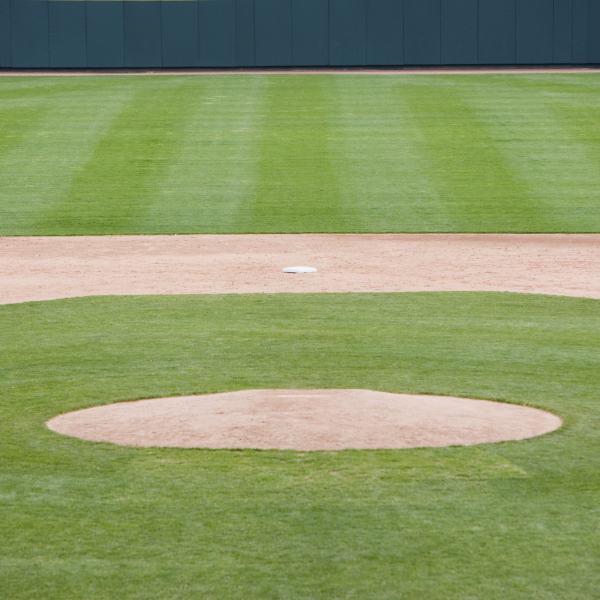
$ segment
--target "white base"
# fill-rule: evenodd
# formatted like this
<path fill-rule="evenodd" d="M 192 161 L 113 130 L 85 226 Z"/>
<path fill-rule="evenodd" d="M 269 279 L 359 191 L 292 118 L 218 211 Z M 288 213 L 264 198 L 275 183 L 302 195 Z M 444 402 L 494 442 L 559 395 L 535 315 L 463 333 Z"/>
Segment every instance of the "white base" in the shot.
<path fill-rule="evenodd" d="M 317 272 L 317 269 L 315 268 L 303 266 L 295 266 L 297 267 L 292 267 L 284 268 L 283 271 L 285 273 L 313 273 Z"/>

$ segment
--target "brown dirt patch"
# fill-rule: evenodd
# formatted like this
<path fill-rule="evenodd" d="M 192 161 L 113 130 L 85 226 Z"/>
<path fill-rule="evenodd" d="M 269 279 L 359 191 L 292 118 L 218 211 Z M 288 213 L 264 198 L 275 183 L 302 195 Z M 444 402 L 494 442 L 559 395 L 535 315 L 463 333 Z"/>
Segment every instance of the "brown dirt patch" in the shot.
<path fill-rule="evenodd" d="M 562 425 L 561 419 L 550 413 L 538 409 L 496 402 L 449 397 L 397 394 L 358 389 L 280 390 L 251 390 L 207 395 L 156 399 L 110 404 L 60 415 L 48 421 L 47 426 L 53 431 L 87 440 L 108 442 L 130 446 L 284 449 L 304 450 L 387 449 L 477 444 L 529 438 L 555 430 Z"/>
<path fill-rule="evenodd" d="M 95 236 L 89 237 L 0 237 L 0 300 L 2 304 L 93 295 L 344 292 L 475 291 L 503 291 L 600 298 L 600 234 L 415 234 L 276 234 L 266 235 Z M 281 273 L 283 268 L 297 265 L 315 266 L 319 273 L 298 275 Z"/>

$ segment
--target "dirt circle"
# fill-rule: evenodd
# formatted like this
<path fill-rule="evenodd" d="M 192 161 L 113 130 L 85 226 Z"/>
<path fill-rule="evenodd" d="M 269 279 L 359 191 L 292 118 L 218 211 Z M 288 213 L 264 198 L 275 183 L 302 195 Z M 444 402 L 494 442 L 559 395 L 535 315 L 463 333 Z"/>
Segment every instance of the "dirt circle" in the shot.
<path fill-rule="evenodd" d="M 290 449 L 298 450 L 389 449 L 477 444 L 529 438 L 555 430 L 562 425 L 561 419 L 548 412 L 533 408 L 497 402 L 450 397 L 398 394 L 356 389 L 291 390 L 281 389 L 266 389 L 116 403 L 72 412 L 50 419 L 46 424 L 52 431 L 86 440 L 108 442 L 130 446 L 152 447 Z"/>

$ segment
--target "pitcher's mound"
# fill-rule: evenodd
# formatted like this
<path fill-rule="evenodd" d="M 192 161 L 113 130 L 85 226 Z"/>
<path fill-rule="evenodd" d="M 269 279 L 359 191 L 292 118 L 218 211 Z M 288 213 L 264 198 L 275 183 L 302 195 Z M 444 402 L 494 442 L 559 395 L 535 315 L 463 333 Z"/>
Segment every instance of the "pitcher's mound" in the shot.
<path fill-rule="evenodd" d="M 56 432 L 89 440 L 136 446 L 318 450 L 363 449 L 385 449 L 476 444 L 528 438 L 552 431 L 560 427 L 563 422 L 557 416 L 538 409 L 496 402 L 449 397 L 397 394 L 357 389 L 289 390 L 266 389 L 194 396 L 154 399 L 111 404 L 60 415 L 48 421 L 47 426 Z"/>

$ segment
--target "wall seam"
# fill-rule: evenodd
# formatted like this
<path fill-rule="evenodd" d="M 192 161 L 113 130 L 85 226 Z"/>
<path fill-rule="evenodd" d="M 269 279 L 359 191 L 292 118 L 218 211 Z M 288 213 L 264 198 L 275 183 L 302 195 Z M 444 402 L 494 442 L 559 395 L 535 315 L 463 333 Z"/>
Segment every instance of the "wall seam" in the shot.
<path fill-rule="evenodd" d="M 49 1 L 46 1 L 47 11 L 48 35 L 48 68 L 52 67 L 51 66 L 51 58 L 50 37 L 50 24 L 49 5 Z"/>
<path fill-rule="evenodd" d="M 123 67 L 125 68 L 126 63 L 125 60 L 125 50 L 126 46 L 125 35 L 125 8 L 124 10 L 125 2 L 121 0 L 122 10 L 122 28 L 123 50 Z"/>
<path fill-rule="evenodd" d="M 439 47 L 438 64 L 441 65 L 442 45 L 442 1 L 444 0 L 438 0 L 439 4 Z"/>
<path fill-rule="evenodd" d="M 198 7 L 197 29 L 198 31 L 198 46 L 197 65 L 200 67 L 202 63 L 201 58 L 201 48 L 202 46 L 201 39 L 200 14 L 201 16 L 200 5 L 197 1 Z M 237 58 L 237 28 L 236 30 L 236 60 Z M 237 3 L 236 5 L 236 16 L 237 14 Z"/>
<path fill-rule="evenodd" d="M 12 0 L 9 0 L 9 10 L 10 12 L 8 21 L 9 25 L 9 38 L 10 60 L 10 65 L 12 69 L 13 55 L 13 47 L 12 43 L 13 38 L 12 33 L 12 13 L 13 15 L 12 6 Z"/>
<path fill-rule="evenodd" d="M 407 64 L 406 63 L 405 58 L 405 53 L 406 47 L 405 49 L 406 41 L 406 21 L 405 14 L 406 0 L 403 0 L 402 5 L 402 32 L 403 36 L 402 43 L 403 61 L 403 65 Z"/>
<path fill-rule="evenodd" d="M 238 49 L 238 39 L 237 16 L 237 9 L 238 5 L 237 0 L 234 0 L 234 33 L 235 55 L 235 62 L 237 66 L 239 66 Z M 199 13 L 199 4 L 198 6 L 198 15 Z M 199 41 L 198 43 L 198 49 L 199 47 Z M 197 27 L 199 28 L 199 23 Z M 198 33 L 199 36 L 199 29 Z M 198 63 L 199 65 L 199 60 Z"/>
<path fill-rule="evenodd" d="M 368 17 L 367 2 L 370 0 L 365 0 L 365 65 L 369 67 L 368 50 L 367 46 L 368 42 Z"/>
<path fill-rule="evenodd" d="M 330 0 L 327 0 L 327 53 L 328 55 L 327 60 L 327 64 L 330 65 L 330 39 L 331 41 L 330 32 Z"/>
<path fill-rule="evenodd" d="M 368 39 L 368 33 L 367 35 L 368 28 L 368 24 L 367 20 L 368 16 L 367 5 L 368 0 L 365 0 L 364 5 L 365 10 L 364 12 L 365 32 L 364 43 L 365 41 L 365 46 L 364 63 L 366 67 L 368 64 L 367 43 Z"/>
<path fill-rule="evenodd" d="M 160 35 L 160 59 L 161 67 L 162 69 L 164 63 L 163 56 L 163 25 L 162 4 L 162 0 L 159 0 L 160 4 L 159 16 L 160 20 L 160 29 L 159 27 Z"/>
<path fill-rule="evenodd" d="M 590 55 L 590 30 L 591 26 L 590 13 L 591 4 L 592 0 L 587 0 L 587 15 L 586 24 L 587 26 L 585 31 L 586 39 L 586 43 L 585 64 L 591 64 Z"/>
<path fill-rule="evenodd" d="M 556 0 L 553 0 L 552 7 L 553 7 L 552 18 L 552 61 L 555 62 L 554 47 L 555 49 L 555 6 Z"/>
<path fill-rule="evenodd" d="M 574 35 L 575 31 L 574 27 L 575 19 L 575 1 L 573 0 L 571 2 L 571 13 L 572 11 L 571 20 L 571 50 L 570 65 L 574 64 L 573 55 L 574 57 L 574 45 L 575 37 Z"/>
<path fill-rule="evenodd" d="M 87 0 L 85 3 L 84 19 L 85 21 L 85 64 L 87 69 L 89 65 L 88 60 L 88 45 L 87 41 L 88 41 L 87 20 Z"/>
<path fill-rule="evenodd" d="M 293 18 L 294 0 L 290 0 L 290 29 L 291 51 L 291 58 L 292 66 L 296 65 L 295 64 L 294 55 L 294 48 L 293 25 Z"/>
<path fill-rule="evenodd" d="M 477 39 L 477 43 L 476 58 L 477 64 L 480 64 L 480 54 L 479 50 L 480 42 L 480 36 L 479 32 L 480 28 L 480 1 L 482 0 L 477 0 L 477 33 L 476 31 Z"/>

